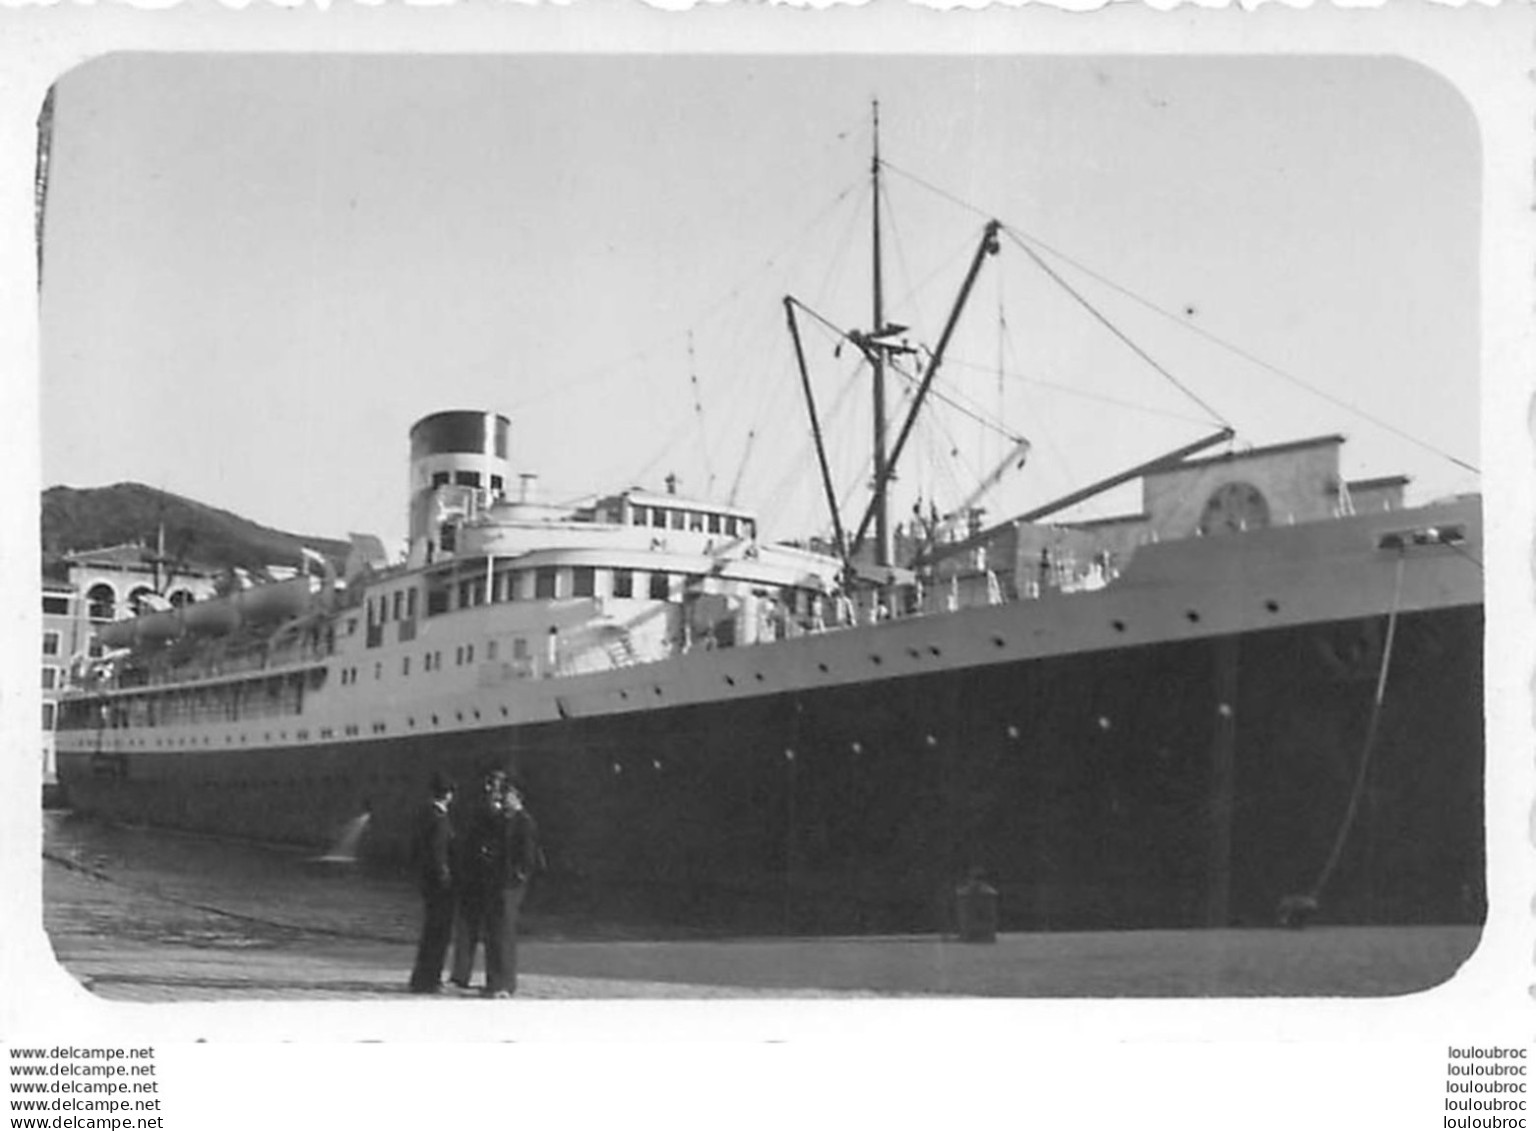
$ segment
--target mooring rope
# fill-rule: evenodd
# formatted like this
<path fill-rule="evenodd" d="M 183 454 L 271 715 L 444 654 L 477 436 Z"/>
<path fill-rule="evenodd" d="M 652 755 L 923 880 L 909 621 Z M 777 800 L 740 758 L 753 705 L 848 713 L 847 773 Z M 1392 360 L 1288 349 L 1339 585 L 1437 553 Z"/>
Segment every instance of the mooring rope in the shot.
<path fill-rule="evenodd" d="M 1378 731 L 1394 646 L 1396 625 L 1399 613 L 1406 558 L 1406 553 L 1400 549 L 1396 568 L 1392 603 L 1390 608 L 1372 709 L 1354 783 L 1346 810 L 1328 857 L 1310 891 L 1302 898 L 1311 910 L 1316 908 L 1322 892 L 1336 868 L 1355 819 L 1364 790 L 1369 765 Z M 1281 913 L 1284 919 L 1284 904 L 1283 900 Z"/>

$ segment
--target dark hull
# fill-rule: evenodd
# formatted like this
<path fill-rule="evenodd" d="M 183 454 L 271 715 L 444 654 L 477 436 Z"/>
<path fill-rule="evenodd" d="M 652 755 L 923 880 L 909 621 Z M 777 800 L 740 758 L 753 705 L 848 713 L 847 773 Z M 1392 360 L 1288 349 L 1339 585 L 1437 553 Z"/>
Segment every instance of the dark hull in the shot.
<path fill-rule="evenodd" d="M 541 825 L 549 862 L 534 905 L 607 918 L 735 931 L 844 932 L 949 929 L 953 888 L 976 866 L 996 885 L 1004 929 L 1077 929 L 1274 924 L 1280 900 L 1312 889 L 1345 822 L 1371 720 L 1386 620 L 1379 618 L 1006 663 L 716 703 L 496 729 L 278 750 L 139 752 L 109 758 L 60 754 L 60 771 L 76 808 L 120 819 L 322 848 L 365 807 L 373 813 L 362 851 L 379 860 L 400 859 L 430 771 L 442 768 L 466 783 L 489 762 L 513 761 Z M 1320 902 L 1319 921 L 1350 923 L 1475 923 L 1484 917 L 1482 667 L 1482 608 L 1469 605 L 1399 618 L 1386 694 L 1355 814 Z"/>

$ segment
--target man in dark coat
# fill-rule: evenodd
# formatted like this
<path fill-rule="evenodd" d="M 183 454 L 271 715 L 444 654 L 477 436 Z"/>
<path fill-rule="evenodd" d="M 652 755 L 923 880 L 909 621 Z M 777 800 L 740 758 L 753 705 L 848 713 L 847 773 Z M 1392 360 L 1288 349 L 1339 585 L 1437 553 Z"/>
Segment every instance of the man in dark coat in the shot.
<path fill-rule="evenodd" d="M 448 812 L 454 790 L 453 783 L 440 774 L 434 774 L 431 785 L 431 800 L 421 818 L 413 847 L 413 854 L 424 905 L 423 922 L 415 962 L 409 984 L 411 993 L 440 993 L 441 974 L 454 916 L 454 890 L 451 862 L 453 858 L 453 835 Z"/>
<path fill-rule="evenodd" d="M 462 989 L 469 989 L 473 971 L 475 950 L 483 940 L 487 881 L 493 842 L 481 831 L 499 813 L 503 800 L 505 774 L 496 769 L 483 776 L 481 795 L 464 801 L 454 806 L 455 825 L 460 834 L 456 840 L 455 880 L 457 897 L 453 931 L 453 953 L 449 981 Z"/>
<path fill-rule="evenodd" d="M 490 867 L 482 878 L 485 884 L 482 925 L 486 958 L 486 985 L 483 993 L 488 997 L 505 998 L 515 994 L 517 979 L 517 923 L 519 911 L 529 883 L 537 867 L 538 855 L 536 827 L 517 789 L 506 782 L 499 813 L 483 827 L 483 834 L 493 847 L 489 857 Z"/>
<path fill-rule="evenodd" d="M 484 779 L 488 797 L 465 832 L 464 859 L 465 873 L 461 893 L 475 936 L 485 944 L 485 997 L 511 997 L 518 987 L 518 911 L 538 857 L 532 821 L 517 791 L 507 784 L 507 775 L 498 772 Z"/>

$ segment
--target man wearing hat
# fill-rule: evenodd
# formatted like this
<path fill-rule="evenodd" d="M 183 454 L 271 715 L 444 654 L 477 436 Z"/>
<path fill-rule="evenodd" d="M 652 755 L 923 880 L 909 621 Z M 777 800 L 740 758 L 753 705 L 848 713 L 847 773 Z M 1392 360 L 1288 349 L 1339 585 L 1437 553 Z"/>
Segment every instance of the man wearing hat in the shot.
<path fill-rule="evenodd" d="M 502 781 L 502 802 L 493 834 L 497 845 L 493 875 L 486 877 L 489 881 L 483 917 L 486 971 L 485 996 L 510 997 L 517 989 L 517 924 L 520 907 L 538 863 L 538 852 L 536 828 L 519 791 L 505 776 Z"/>
<path fill-rule="evenodd" d="M 505 773 L 497 768 L 483 774 L 480 797 L 463 801 L 454 806 L 456 826 L 460 835 L 456 838 L 454 876 L 457 898 L 453 929 L 453 952 L 450 981 L 461 989 L 469 989 L 473 971 L 475 950 L 484 940 L 487 905 L 490 890 L 495 884 L 495 859 L 499 854 L 498 820 L 503 802 Z"/>
<path fill-rule="evenodd" d="M 518 987 L 518 909 L 537 860 L 532 820 L 522 806 L 522 796 L 509 783 L 503 770 L 485 774 L 485 801 L 465 831 L 464 878 L 460 894 L 473 938 L 485 945 L 485 997 L 511 997 Z M 455 973 L 455 982 L 462 986 L 468 979 L 467 964 Z"/>
<path fill-rule="evenodd" d="M 412 993 L 432 994 L 440 992 L 442 970 L 453 921 L 454 891 L 451 863 L 453 855 L 453 835 L 448 812 L 454 789 L 453 783 L 440 773 L 435 773 L 430 784 L 431 798 L 418 826 L 413 851 L 424 908 L 423 922 L 409 988 Z"/>

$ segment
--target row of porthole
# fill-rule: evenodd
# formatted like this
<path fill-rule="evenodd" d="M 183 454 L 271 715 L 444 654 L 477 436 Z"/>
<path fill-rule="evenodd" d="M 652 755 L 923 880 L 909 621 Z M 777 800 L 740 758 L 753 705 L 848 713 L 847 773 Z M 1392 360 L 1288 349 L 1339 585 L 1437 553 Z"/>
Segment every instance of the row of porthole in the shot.
<path fill-rule="evenodd" d="M 1185 612 L 1185 619 L 1192 624 L 1198 624 L 1202 618 L 1198 610 L 1190 609 Z M 1280 607 L 1278 602 L 1268 598 L 1264 603 L 1265 609 L 1272 614 L 1278 614 Z M 911 659 L 922 659 L 923 649 L 909 646 L 905 651 Z M 1116 619 L 1111 622 L 1111 626 L 1117 633 L 1124 633 L 1128 627 L 1125 621 Z M 999 635 L 992 635 L 991 644 L 1000 649 L 1007 647 L 1007 640 Z M 943 652 L 938 646 L 929 644 L 926 648 L 928 654 L 936 658 L 942 658 Z M 883 664 L 885 658 L 877 653 L 871 653 L 869 657 L 872 664 L 879 666 Z M 818 662 L 817 667 L 821 674 L 830 674 L 830 666 L 825 662 Z M 729 674 L 722 678 L 728 686 L 736 687 L 736 679 Z M 761 683 L 764 679 L 763 673 L 755 673 L 756 680 Z M 626 691 L 621 693 L 621 698 L 628 698 Z M 662 690 L 658 687 L 655 692 L 660 695 Z"/>
<path fill-rule="evenodd" d="M 1276 615 L 1280 609 L 1279 602 L 1268 598 L 1264 603 L 1265 610 Z M 1201 616 L 1197 610 L 1191 609 L 1185 612 L 1186 619 L 1192 624 L 1199 623 Z M 1115 631 L 1123 633 L 1128 627 L 1123 620 L 1115 619 L 1110 624 Z M 994 635 L 990 641 L 1000 649 L 1006 647 L 1006 638 Z M 938 646 L 928 645 L 927 650 L 933 657 L 942 657 L 942 651 Z M 921 658 L 921 650 L 908 646 L 907 651 L 910 658 Z M 877 666 L 883 664 L 883 656 L 872 653 L 869 660 Z M 830 666 L 824 662 L 818 662 L 818 670 L 824 674 L 830 673 Z M 735 676 L 727 675 L 722 677 L 728 686 L 736 686 Z M 664 694 L 660 685 L 653 685 L 654 694 L 659 698 Z M 763 673 L 758 672 L 753 675 L 757 682 L 766 682 Z M 620 699 L 627 701 L 629 697 L 629 690 L 620 690 Z M 503 718 L 509 717 L 509 709 L 503 704 L 500 709 Z M 374 733 L 384 733 L 383 724 L 374 724 Z M 307 732 L 300 732 L 295 736 L 300 740 L 307 740 Z M 432 725 L 440 725 L 439 717 L 435 713 L 432 717 Z M 415 717 L 409 717 L 407 723 L 413 729 L 416 725 Z M 481 718 L 480 710 L 474 709 L 473 716 L 477 721 Z M 464 721 L 462 712 L 456 712 L 457 721 Z M 179 745 L 185 746 L 189 740 L 181 739 Z M 322 730 L 322 737 L 329 737 L 328 732 Z M 240 740 L 243 744 L 247 740 L 242 733 Z M 268 742 L 272 738 L 269 732 L 265 737 Z M 227 736 L 226 741 L 230 743 L 233 739 Z M 286 741 L 286 731 L 281 736 Z"/>
<path fill-rule="evenodd" d="M 178 747 L 212 745 L 212 740 L 204 735 L 201 744 L 193 737 L 188 737 L 153 740 L 156 747 Z M 371 734 L 383 734 L 387 732 L 387 724 L 375 721 L 371 726 Z M 348 737 L 360 735 L 360 727 L 355 724 L 345 726 L 344 731 Z M 306 741 L 310 738 L 308 730 L 299 730 L 294 733 L 294 741 Z M 332 738 L 334 734 L 333 728 L 321 728 L 318 735 L 322 739 Z M 128 740 L 127 746 L 147 746 L 149 740 Z M 502 718 L 510 718 L 510 710 L 505 704 L 499 707 Z M 474 720 L 482 720 L 482 712 L 477 708 L 471 711 Z M 237 738 L 242 745 L 248 743 L 248 735 L 242 732 Z M 432 726 L 441 725 L 440 717 L 435 713 L 431 717 Z M 278 732 L 278 741 L 288 741 L 288 731 Z M 264 732 L 263 742 L 273 742 L 273 732 Z M 226 745 L 232 745 L 237 740 L 235 735 L 226 735 Z M 417 725 L 416 718 L 412 716 L 407 718 L 407 725 L 413 728 Z M 457 721 L 464 722 L 464 712 L 455 712 Z"/>

